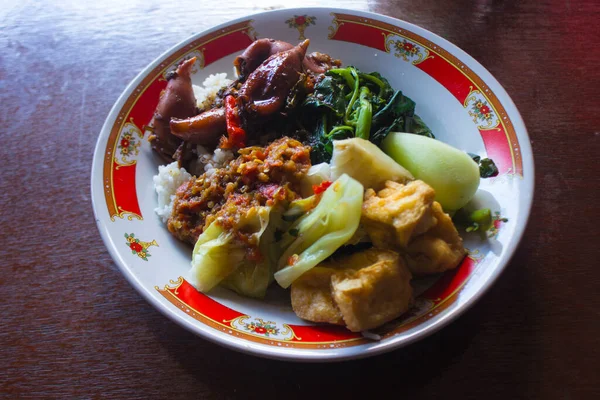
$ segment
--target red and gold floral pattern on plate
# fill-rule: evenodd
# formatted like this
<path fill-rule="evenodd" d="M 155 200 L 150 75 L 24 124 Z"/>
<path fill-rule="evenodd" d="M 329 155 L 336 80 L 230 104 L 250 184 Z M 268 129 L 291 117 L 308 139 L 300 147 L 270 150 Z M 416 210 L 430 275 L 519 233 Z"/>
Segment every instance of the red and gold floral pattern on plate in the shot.
<path fill-rule="evenodd" d="M 480 131 L 487 130 L 492 130 L 500 131 L 499 125 L 500 121 L 495 112 L 489 104 L 489 103 L 485 96 L 478 90 L 471 87 L 471 90 L 464 102 L 464 107 L 465 107 Z"/>
<path fill-rule="evenodd" d="M 223 305 L 197 290 L 181 277 L 176 281 L 172 281 L 162 289 L 155 287 L 162 296 L 191 317 L 224 333 L 258 343 L 284 347 L 320 349 L 349 347 L 367 343 L 371 341 L 358 333 L 351 332 L 341 326 L 325 325 L 304 325 L 284 324 L 246 315 Z M 479 259 L 466 257 L 458 268 L 443 275 L 435 284 L 416 299 L 413 307 L 399 319 L 387 324 L 373 332 L 384 339 L 406 331 L 440 313 L 453 303 L 476 266 Z"/>
<path fill-rule="evenodd" d="M 151 256 L 148 249 L 150 246 L 154 246 L 158 247 L 158 244 L 155 239 L 150 242 L 145 242 L 135 237 L 134 233 L 129 234 L 125 233 L 124 235 L 126 239 L 126 245 L 131 249 L 132 253 L 136 255 L 145 261 L 149 261 L 147 257 Z"/>
<path fill-rule="evenodd" d="M 224 57 L 244 49 L 255 40 L 254 30 L 249 19 L 203 36 L 178 50 L 147 74 L 126 100 L 111 128 L 105 153 L 103 172 L 103 184 L 107 207 L 111 220 L 124 217 L 142 219 L 136 191 L 136 170 L 139 145 L 145 129 L 152 117 L 159 100 L 160 94 L 166 87 L 165 75 L 175 67 L 180 60 L 194 56 L 198 57 L 194 69 L 203 68 Z"/>
<path fill-rule="evenodd" d="M 416 65 L 431 57 L 429 51 L 406 39 L 399 39 L 394 35 L 390 35 L 388 40 L 386 40 L 386 51 L 392 53 L 397 57 Z"/>
<path fill-rule="evenodd" d="M 135 124 L 132 117 L 130 121 L 124 124 L 121 130 L 117 146 L 119 154 L 115 157 L 115 161 L 118 165 L 120 167 L 132 165 L 136 163 L 135 157 L 139 154 L 139 149 L 144 136 L 142 132 Z"/>
<path fill-rule="evenodd" d="M 305 40 L 306 38 L 304 34 L 306 28 L 310 25 L 316 25 L 316 16 L 300 15 L 294 15 L 293 17 L 286 20 L 285 23 L 288 24 L 289 28 L 294 28 L 298 30 L 299 34 L 298 40 Z"/>
<path fill-rule="evenodd" d="M 376 20 L 348 14 L 331 13 L 334 18 L 328 34 L 330 39 L 356 43 L 390 53 L 411 62 L 443 86 L 462 104 L 471 112 L 485 145 L 488 157 L 494 160 L 500 173 L 523 174 L 522 162 L 515 130 L 504 108 L 496 96 L 476 73 L 449 52 L 436 44 L 410 31 L 391 24 Z"/>

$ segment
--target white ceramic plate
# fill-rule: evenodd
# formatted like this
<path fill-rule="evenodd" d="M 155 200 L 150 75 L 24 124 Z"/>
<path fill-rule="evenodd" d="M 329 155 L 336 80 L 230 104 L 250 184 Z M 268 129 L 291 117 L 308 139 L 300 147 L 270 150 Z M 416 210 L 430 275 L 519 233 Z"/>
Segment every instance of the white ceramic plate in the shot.
<path fill-rule="evenodd" d="M 430 32 L 406 22 L 371 13 L 339 9 L 305 8 L 264 12 L 229 22 L 193 36 L 167 51 L 141 72 L 129 85 L 113 107 L 100 133 L 94 156 L 91 181 L 94 210 L 100 233 L 113 258 L 130 283 L 154 306 L 173 320 L 200 336 L 231 348 L 262 356 L 282 359 L 328 361 L 365 357 L 399 348 L 434 332 L 455 318 L 477 300 L 494 281 L 507 264 L 524 231 L 532 202 L 534 179 L 532 154 L 525 126 L 515 106 L 501 85 L 475 60 L 452 44 Z M 198 85 L 210 73 L 232 71 L 232 60 L 256 38 L 268 37 L 295 43 L 306 37 L 311 40 L 309 51 L 322 51 L 368 72 L 377 71 L 416 102 L 418 113 L 439 139 L 461 149 L 494 159 L 500 171 L 500 176 L 483 180 L 476 197 L 481 206 L 490 207 L 495 213 L 495 236 L 484 242 L 476 235 L 464 237 L 470 254 L 456 270 L 431 279 L 414 281 L 417 295 L 416 305 L 408 314 L 378 330 L 382 340 L 374 341 L 339 327 L 316 325 L 296 318 L 286 297 L 271 292 L 265 301 L 252 300 L 220 288 L 207 295 L 198 293 L 183 279 L 190 267 L 191 248 L 173 238 L 153 211 L 157 204 L 152 181 L 160 161 L 151 150 L 145 137 L 145 126 L 150 121 L 161 91 L 167 85 L 164 76 L 184 57 L 199 56 L 192 80 Z"/>

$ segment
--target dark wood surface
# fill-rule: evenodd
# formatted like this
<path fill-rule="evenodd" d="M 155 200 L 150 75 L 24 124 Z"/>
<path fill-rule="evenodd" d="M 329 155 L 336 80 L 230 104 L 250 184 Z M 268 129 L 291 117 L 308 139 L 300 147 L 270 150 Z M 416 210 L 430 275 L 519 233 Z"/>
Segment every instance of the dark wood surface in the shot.
<path fill-rule="evenodd" d="M 365 360 L 327 365 L 297 364 L 266 360 L 230 351 L 197 337 L 162 316 L 132 289 L 117 269 L 100 239 L 93 217 L 89 187 L 92 156 L 97 136 L 110 108 L 130 80 L 164 50 L 192 34 L 235 17 L 273 7 L 318 4 L 310 1 L 229 2 L 179 1 L 42 2 L 5 0 L 0 7 L 0 152 L 2 163 L 0 171 L 0 302 L 0 392 L 8 398 L 275 398 L 380 398 L 391 393 L 398 398 L 445 398 L 456 394 L 468 398 L 529 399 L 600 399 L 600 297 L 599 182 L 600 124 L 600 4 L 594 0 L 539 1 L 331 0 L 328 5 L 375 11 L 415 23 L 450 40 L 480 61 L 505 87 L 523 115 L 532 140 L 536 167 L 536 194 L 530 223 L 515 257 L 492 289 L 468 312 L 440 332 L 408 348 Z"/>

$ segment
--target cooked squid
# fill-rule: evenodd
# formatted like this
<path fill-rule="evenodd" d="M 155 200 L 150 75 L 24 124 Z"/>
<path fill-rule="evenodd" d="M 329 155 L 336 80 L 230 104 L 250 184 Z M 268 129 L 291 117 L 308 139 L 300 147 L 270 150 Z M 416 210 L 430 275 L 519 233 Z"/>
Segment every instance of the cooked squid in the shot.
<path fill-rule="evenodd" d="M 186 119 L 171 119 L 170 126 L 171 133 L 182 140 L 195 144 L 210 146 L 216 145 L 219 141 L 219 137 L 226 132 L 225 108 L 214 108 L 193 117 Z"/>
<path fill-rule="evenodd" d="M 289 50 L 272 55 L 250 74 L 238 92 L 238 98 L 241 102 L 243 110 L 247 118 L 263 117 L 271 115 L 281 110 L 285 104 L 286 100 L 291 89 L 298 81 L 302 72 L 302 63 L 310 40 L 306 40 L 297 46 Z"/>
<path fill-rule="evenodd" d="M 191 69 L 197 58 L 193 57 L 180 63 L 175 72 L 168 76 L 168 83 L 164 93 L 160 99 L 154 114 L 151 124 L 153 131 L 149 138 L 152 148 L 165 158 L 171 159 L 173 155 L 181 143 L 181 139 L 171 134 L 170 123 L 171 118 L 177 118 L 184 119 L 195 115 L 197 111 L 196 108 L 196 100 L 193 91 L 191 79 Z"/>

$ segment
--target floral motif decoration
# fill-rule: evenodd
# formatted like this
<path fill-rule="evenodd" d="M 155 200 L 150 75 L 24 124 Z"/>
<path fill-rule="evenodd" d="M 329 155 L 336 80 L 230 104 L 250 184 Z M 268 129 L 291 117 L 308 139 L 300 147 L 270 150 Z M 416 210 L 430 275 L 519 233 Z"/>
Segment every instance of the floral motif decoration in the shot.
<path fill-rule="evenodd" d="M 279 328 L 276 327 L 275 323 L 271 321 L 265 322 L 261 318 L 256 318 L 256 320 L 245 324 L 245 329 L 254 333 L 262 335 L 268 337 L 271 335 L 279 335 Z"/>
<path fill-rule="evenodd" d="M 303 15 L 297 16 L 299 15 L 294 15 L 294 17 L 289 19 L 284 22 L 288 24 L 289 28 L 294 28 L 298 30 L 299 36 L 298 40 L 305 40 L 306 38 L 304 35 L 305 30 L 308 26 L 316 24 L 316 17 L 314 16 Z"/>
<path fill-rule="evenodd" d="M 470 115 L 474 117 L 474 121 L 482 121 L 491 122 L 493 118 L 493 113 L 487 102 L 483 100 L 474 103 L 471 109 Z"/>
<path fill-rule="evenodd" d="M 408 57 L 418 54 L 420 52 L 420 48 L 412 43 L 406 40 L 396 40 L 394 43 L 394 48 L 396 51 L 396 56 L 401 57 L 407 61 L 408 61 Z"/>
<path fill-rule="evenodd" d="M 388 52 L 393 53 L 397 57 L 416 65 L 431 57 L 428 50 L 419 46 L 414 43 L 403 38 L 397 39 L 397 36 L 392 36 L 392 38 L 386 40 L 386 48 Z"/>
<path fill-rule="evenodd" d="M 280 340 L 287 341 L 295 339 L 297 340 L 301 340 L 301 338 L 297 337 L 292 329 L 288 324 L 282 324 L 281 328 L 276 322 L 270 321 L 265 322 L 264 319 L 243 315 L 231 320 L 224 320 L 229 326 L 239 331 L 246 332 L 262 337 L 267 337 L 273 340 Z"/>
<path fill-rule="evenodd" d="M 117 143 L 117 148 L 120 155 L 120 159 L 115 155 L 115 161 L 120 165 L 131 165 L 136 163 L 135 158 L 139 153 L 139 150 L 142 143 L 143 135 L 142 131 L 137 126 L 131 117 L 129 122 L 125 123 L 122 128 Z"/>
<path fill-rule="evenodd" d="M 471 86 L 469 94 L 465 100 L 464 107 L 468 109 L 468 113 L 472 118 L 474 123 L 478 125 L 478 129 L 484 130 L 499 129 L 497 128 L 500 122 L 498 117 L 493 109 L 489 104 L 487 100 L 480 90 L 476 89 Z"/>
<path fill-rule="evenodd" d="M 133 136 L 131 132 L 125 132 L 122 136 L 118 145 L 119 150 L 122 156 L 137 155 L 139 154 L 139 148 L 140 144 L 134 136 Z"/>
<path fill-rule="evenodd" d="M 145 261 L 148 261 L 148 257 L 151 256 L 148 250 L 149 246 L 157 246 L 158 248 L 158 244 L 155 239 L 150 242 L 145 242 L 135 237 L 134 233 L 129 234 L 125 233 L 125 237 L 127 241 L 126 244 L 131 250 L 132 254 L 136 254 L 139 257 Z"/>

